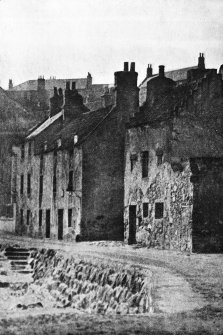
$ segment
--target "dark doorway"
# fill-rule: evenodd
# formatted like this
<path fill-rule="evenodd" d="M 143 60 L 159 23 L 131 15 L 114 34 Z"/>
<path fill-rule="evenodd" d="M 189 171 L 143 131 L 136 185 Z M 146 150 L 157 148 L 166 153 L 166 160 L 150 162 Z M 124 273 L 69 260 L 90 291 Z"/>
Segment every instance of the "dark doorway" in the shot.
<path fill-rule="evenodd" d="M 59 209 L 58 212 L 58 240 L 62 240 L 63 238 L 63 209 Z"/>
<path fill-rule="evenodd" d="M 130 205 L 129 208 L 129 235 L 128 244 L 135 244 L 136 242 L 136 205 Z"/>
<path fill-rule="evenodd" d="M 48 208 L 46 211 L 46 238 L 50 238 L 50 211 Z"/>

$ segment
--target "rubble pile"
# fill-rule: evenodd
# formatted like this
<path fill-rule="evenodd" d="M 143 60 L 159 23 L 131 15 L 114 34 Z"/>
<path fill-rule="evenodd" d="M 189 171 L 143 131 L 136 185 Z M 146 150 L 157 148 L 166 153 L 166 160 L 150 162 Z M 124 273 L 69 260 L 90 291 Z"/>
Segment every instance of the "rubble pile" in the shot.
<path fill-rule="evenodd" d="M 128 266 L 127 268 L 121 264 L 113 263 L 107 263 L 101 260 L 79 258 L 78 256 L 66 258 L 61 254 L 53 250 L 42 249 L 37 251 L 32 251 L 32 262 L 34 283 L 41 286 L 43 290 L 47 289 L 55 300 L 56 307 L 61 308 L 72 307 L 89 313 L 112 314 L 125 314 L 150 313 L 153 311 L 151 290 L 152 286 L 151 273 L 141 271 L 137 268 Z"/>

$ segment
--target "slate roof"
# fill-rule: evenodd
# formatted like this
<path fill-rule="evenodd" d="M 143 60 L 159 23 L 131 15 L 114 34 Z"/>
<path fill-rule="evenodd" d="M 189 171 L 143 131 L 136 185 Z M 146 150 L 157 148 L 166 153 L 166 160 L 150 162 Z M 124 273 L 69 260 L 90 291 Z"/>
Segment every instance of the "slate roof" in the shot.
<path fill-rule="evenodd" d="M 112 106 L 107 106 L 109 107 L 98 109 L 97 111 L 81 113 L 77 116 L 71 119 L 65 119 L 65 121 L 61 112 L 54 116 L 54 120 L 48 124 L 48 126 L 44 127 L 40 124 L 41 131 L 38 131 L 38 128 L 31 132 L 27 138 L 27 140 L 32 138 L 33 140 L 35 137 L 35 154 L 38 154 L 43 151 L 43 150 L 49 152 L 57 148 L 57 140 L 61 139 L 62 144 L 61 148 L 68 148 L 74 145 L 74 136 L 77 135 L 78 136 L 78 140 L 77 144 L 82 143 L 110 113 L 112 110 Z M 48 149 L 44 150 L 44 146 L 46 144 Z"/>
<path fill-rule="evenodd" d="M 86 87 L 87 82 L 87 78 L 64 79 L 55 79 L 51 78 L 53 79 L 45 79 L 45 89 L 48 90 L 53 91 L 54 87 L 54 86 L 60 88 L 65 89 L 66 85 L 66 82 L 69 81 L 70 83 L 75 81 L 76 83 L 76 88 L 79 89 L 85 89 Z M 16 85 L 10 90 L 18 91 L 23 90 L 28 91 L 32 91 L 32 90 L 36 91 L 37 89 L 37 80 L 29 80 L 25 82 L 18 85 Z"/>

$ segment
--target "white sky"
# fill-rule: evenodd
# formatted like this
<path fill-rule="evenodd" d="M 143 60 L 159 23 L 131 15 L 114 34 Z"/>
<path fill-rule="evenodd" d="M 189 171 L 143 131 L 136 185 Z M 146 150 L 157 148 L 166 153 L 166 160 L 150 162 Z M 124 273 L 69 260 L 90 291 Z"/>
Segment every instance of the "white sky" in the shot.
<path fill-rule="evenodd" d="M 92 74 L 94 83 L 113 83 L 113 75 L 115 71 L 122 70 L 124 61 L 136 61 L 136 69 L 139 73 L 139 83 L 145 76 L 147 64 L 152 62 L 155 73 L 159 64 L 164 64 L 167 70 L 196 65 L 199 52 L 205 52 L 207 67 L 219 68 L 223 61 L 223 0 L 80 0 L 0 0 L 0 84 L 3 88 L 7 88 L 9 78 L 13 78 L 13 83 L 17 84 L 30 79 L 35 79 L 40 75 L 44 75 L 46 79 L 53 75 L 58 78 L 85 77 L 88 71 Z"/>

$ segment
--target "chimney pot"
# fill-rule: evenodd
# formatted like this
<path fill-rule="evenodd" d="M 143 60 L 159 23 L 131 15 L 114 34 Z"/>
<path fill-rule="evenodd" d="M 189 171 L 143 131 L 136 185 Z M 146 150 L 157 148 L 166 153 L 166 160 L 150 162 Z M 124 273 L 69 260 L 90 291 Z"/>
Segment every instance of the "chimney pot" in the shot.
<path fill-rule="evenodd" d="M 135 72 L 135 62 L 131 62 L 130 69 L 131 72 Z"/>
<path fill-rule="evenodd" d="M 159 68 L 159 77 L 164 77 L 164 72 L 165 66 L 164 65 L 160 65 Z"/>
<path fill-rule="evenodd" d="M 152 69 L 152 64 L 148 64 L 147 71 L 147 78 L 151 77 L 152 75 L 153 70 Z"/>
<path fill-rule="evenodd" d="M 70 90 L 70 82 L 68 80 L 66 83 L 66 90 Z"/>
<path fill-rule="evenodd" d="M 57 95 L 57 87 L 54 87 L 54 96 Z"/>
<path fill-rule="evenodd" d="M 124 71 L 127 72 L 128 72 L 128 62 L 124 62 Z"/>
<path fill-rule="evenodd" d="M 76 88 L 76 82 L 72 82 L 72 90 L 75 90 Z"/>

